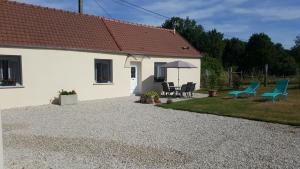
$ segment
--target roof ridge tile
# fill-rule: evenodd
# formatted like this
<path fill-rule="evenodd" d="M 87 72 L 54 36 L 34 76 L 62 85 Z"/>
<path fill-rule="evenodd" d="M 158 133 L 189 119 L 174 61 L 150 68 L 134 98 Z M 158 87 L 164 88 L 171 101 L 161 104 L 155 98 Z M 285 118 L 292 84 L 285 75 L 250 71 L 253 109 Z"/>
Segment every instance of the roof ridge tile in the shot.
<path fill-rule="evenodd" d="M 33 8 L 45 10 L 59 12 L 70 14 L 85 16 L 91 17 L 102 18 L 101 16 L 87 14 L 83 13 L 84 14 L 80 13 L 77 13 L 79 12 L 65 10 L 52 7 L 47 7 L 39 5 L 34 4 L 30 4 L 26 3 L 13 0 L 0 0 L 6 3 L 12 4 L 15 5 L 20 5 L 28 7 L 32 7 Z"/>
<path fill-rule="evenodd" d="M 144 27 L 148 28 L 152 28 L 166 31 L 170 32 L 174 32 L 172 31 L 174 30 L 170 29 L 159 27 L 154 26 L 145 24 L 141 24 L 127 21 L 116 19 L 109 18 L 105 17 L 102 16 L 103 19 L 105 20 L 121 23 L 123 24 L 127 24 L 131 25 Z"/>

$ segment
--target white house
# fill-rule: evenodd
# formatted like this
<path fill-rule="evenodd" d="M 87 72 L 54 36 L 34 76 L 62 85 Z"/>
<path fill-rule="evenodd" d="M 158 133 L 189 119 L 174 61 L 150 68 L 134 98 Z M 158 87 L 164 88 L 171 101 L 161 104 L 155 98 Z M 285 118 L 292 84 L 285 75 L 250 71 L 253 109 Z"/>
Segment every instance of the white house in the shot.
<path fill-rule="evenodd" d="M 160 89 L 162 81 L 170 81 L 177 82 L 177 69 L 165 69 L 160 66 L 166 63 L 177 60 L 187 61 L 198 67 L 194 69 L 182 69 L 180 73 L 180 84 L 191 81 L 196 83 L 200 89 L 200 53 L 196 50 L 175 31 L 166 29 L 114 20 L 101 17 L 75 13 L 4 0 L 0 0 L 0 108 L 6 108 L 46 104 L 51 103 L 61 89 L 74 90 L 78 93 L 79 101 L 126 96 L 142 93 L 151 89 Z"/>

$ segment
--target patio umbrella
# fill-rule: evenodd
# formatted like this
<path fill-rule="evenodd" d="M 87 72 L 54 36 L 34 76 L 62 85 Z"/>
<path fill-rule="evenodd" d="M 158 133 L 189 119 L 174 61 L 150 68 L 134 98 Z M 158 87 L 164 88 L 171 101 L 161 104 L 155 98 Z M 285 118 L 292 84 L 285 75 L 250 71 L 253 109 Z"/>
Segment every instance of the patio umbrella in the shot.
<path fill-rule="evenodd" d="M 179 85 L 179 69 L 182 68 L 197 68 L 196 66 L 187 62 L 182 61 L 178 60 L 176 61 L 170 62 L 162 66 L 162 67 L 169 68 L 177 68 L 178 72 L 178 87 Z"/>

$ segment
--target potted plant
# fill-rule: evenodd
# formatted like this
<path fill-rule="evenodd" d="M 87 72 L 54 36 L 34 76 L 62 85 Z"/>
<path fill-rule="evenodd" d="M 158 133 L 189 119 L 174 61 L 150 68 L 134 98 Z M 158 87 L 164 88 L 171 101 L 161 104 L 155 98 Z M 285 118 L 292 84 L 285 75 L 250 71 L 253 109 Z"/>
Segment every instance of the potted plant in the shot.
<path fill-rule="evenodd" d="M 217 95 L 217 90 L 215 89 L 217 85 L 217 79 L 218 81 L 217 76 L 215 73 L 211 73 L 209 76 L 208 81 L 209 90 L 208 91 L 209 97 L 213 97 Z"/>
<path fill-rule="evenodd" d="M 173 100 L 170 98 L 169 97 L 166 103 L 169 104 L 173 103 Z"/>
<path fill-rule="evenodd" d="M 70 91 L 61 90 L 60 92 L 59 90 L 59 101 L 60 105 L 72 105 L 77 104 L 78 101 L 77 94 L 74 90 Z"/>
<path fill-rule="evenodd" d="M 16 85 L 16 81 L 9 79 L 5 80 L 2 80 L 1 82 L 1 86 L 15 86 Z"/>
<path fill-rule="evenodd" d="M 156 103 L 160 103 L 159 94 L 155 91 L 149 91 L 145 92 L 142 96 L 141 94 L 140 102 L 143 103 L 151 104 Z"/>
<path fill-rule="evenodd" d="M 154 96 L 154 101 L 156 104 L 160 104 L 161 102 L 158 94 Z"/>

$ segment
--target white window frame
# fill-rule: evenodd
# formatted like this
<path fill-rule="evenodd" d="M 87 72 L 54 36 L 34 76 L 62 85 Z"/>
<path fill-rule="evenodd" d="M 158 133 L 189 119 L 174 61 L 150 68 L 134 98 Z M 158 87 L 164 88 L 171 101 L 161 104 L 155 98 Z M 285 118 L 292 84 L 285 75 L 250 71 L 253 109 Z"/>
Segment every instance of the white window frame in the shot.
<path fill-rule="evenodd" d="M 22 66 L 22 57 L 18 55 L 0 55 L 0 63 L 1 65 L 3 60 L 7 60 L 13 62 L 13 61 L 17 63 L 18 63 L 18 68 L 17 72 L 19 77 L 18 78 L 16 81 L 16 85 L 9 85 L 5 86 L 0 84 L 0 88 L 10 88 L 23 87 L 23 83 Z M 0 66 L 0 76 L 2 80 L 4 77 L 3 73 L 4 71 L 2 66 Z M 8 72 L 8 79 L 11 79 L 11 68 L 9 63 Z M 0 82 L 1 84 L 1 80 Z"/>
<path fill-rule="evenodd" d="M 159 77 L 156 75 L 161 74 L 161 67 L 159 68 L 157 68 L 156 64 L 157 66 L 157 64 L 161 66 L 167 63 L 165 62 L 154 62 L 154 82 L 162 82 L 167 80 L 167 68 L 163 68 L 165 69 L 164 75 L 164 79 L 162 81 L 157 79 Z"/>
<path fill-rule="evenodd" d="M 94 61 L 94 65 L 95 75 L 94 73 L 95 84 L 113 84 L 113 60 L 111 59 L 95 59 Z M 97 72 L 98 74 L 97 67 L 97 63 L 101 62 L 102 61 L 109 62 L 110 64 L 110 68 L 109 66 L 110 70 L 109 69 L 110 73 L 110 81 L 104 82 L 99 82 L 97 78 Z"/>

